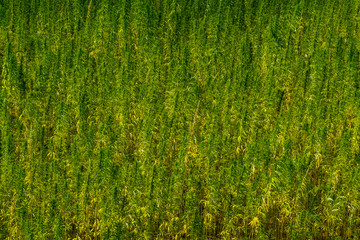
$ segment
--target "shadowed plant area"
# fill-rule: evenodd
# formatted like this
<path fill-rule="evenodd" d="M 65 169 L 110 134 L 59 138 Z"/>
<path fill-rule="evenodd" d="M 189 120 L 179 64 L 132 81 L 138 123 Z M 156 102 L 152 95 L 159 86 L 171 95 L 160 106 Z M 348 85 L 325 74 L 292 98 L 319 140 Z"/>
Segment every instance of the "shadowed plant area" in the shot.
<path fill-rule="evenodd" d="M 266 0 L 2 0 L 0 7 L 0 239 L 261 239 L 360 239 L 360 0 Z"/>

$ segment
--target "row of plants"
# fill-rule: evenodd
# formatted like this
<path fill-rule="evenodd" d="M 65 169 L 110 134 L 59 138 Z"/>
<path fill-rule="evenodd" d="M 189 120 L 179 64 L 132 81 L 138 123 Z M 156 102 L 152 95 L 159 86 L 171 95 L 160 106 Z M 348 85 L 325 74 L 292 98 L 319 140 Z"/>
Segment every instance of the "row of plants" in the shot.
<path fill-rule="evenodd" d="M 1 66 L 0 123 L 0 239 L 315 239 L 358 238 L 360 219 L 359 205 L 360 151 L 359 147 L 360 113 L 359 15 L 360 0 L 314 1 L 200 0 L 103 0 L 51 0 L 2 0 L 0 4 L 0 62 Z"/>

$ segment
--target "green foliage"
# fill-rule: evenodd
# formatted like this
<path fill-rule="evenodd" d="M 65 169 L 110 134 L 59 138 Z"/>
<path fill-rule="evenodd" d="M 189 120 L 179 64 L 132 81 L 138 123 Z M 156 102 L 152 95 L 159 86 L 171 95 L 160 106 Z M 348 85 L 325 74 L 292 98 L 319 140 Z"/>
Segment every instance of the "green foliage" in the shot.
<path fill-rule="evenodd" d="M 282 1 L 232 0 L 155 0 L 69 0 L 65 1 L 3 0 L 0 6 L 0 239 L 321 239 L 360 239 L 360 184 L 360 100 L 360 47 L 359 0 Z"/>

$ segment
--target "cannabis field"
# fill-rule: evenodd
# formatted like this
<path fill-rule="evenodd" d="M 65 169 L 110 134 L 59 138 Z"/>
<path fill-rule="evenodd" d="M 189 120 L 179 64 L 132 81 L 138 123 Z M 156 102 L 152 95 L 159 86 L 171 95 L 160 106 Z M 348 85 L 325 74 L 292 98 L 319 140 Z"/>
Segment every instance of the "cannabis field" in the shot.
<path fill-rule="evenodd" d="M 360 0 L 101 0 L 1 0 L 0 8 L 0 239 L 273 239 L 360 239 Z"/>

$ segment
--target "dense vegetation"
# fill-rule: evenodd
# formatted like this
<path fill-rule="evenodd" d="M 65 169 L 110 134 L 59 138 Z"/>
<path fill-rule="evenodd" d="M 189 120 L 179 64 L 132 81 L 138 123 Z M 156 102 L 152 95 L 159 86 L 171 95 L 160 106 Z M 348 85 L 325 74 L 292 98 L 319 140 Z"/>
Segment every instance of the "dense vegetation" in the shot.
<path fill-rule="evenodd" d="M 313 239 L 360 238 L 360 14 L 360 0 L 267 0 L 102 0 L 2 0 L 0 4 L 0 85 L 0 239 Z"/>

